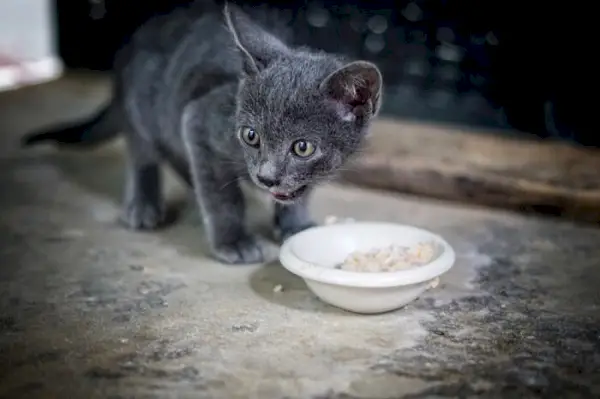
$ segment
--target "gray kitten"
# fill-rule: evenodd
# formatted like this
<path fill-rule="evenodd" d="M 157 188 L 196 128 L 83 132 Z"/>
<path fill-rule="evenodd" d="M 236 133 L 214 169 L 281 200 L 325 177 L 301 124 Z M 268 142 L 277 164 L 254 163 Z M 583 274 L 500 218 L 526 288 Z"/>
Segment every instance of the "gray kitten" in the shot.
<path fill-rule="evenodd" d="M 201 9 L 181 9 L 154 19 L 139 28 L 119 53 L 115 62 L 116 88 L 113 102 L 89 122 L 28 136 L 24 141 L 27 145 L 48 140 L 63 144 L 92 144 L 106 139 L 121 131 L 125 136 L 129 155 L 122 221 L 132 229 L 154 229 L 163 222 L 164 212 L 159 165 L 164 159 L 193 188 L 213 255 L 216 259 L 229 264 L 257 263 L 264 260 L 259 241 L 244 226 L 245 201 L 238 182 L 248 178 L 261 189 L 269 193 L 275 202 L 275 223 L 283 239 L 314 225 L 307 210 L 307 198 L 314 184 L 332 175 L 359 147 L 372 119 L 381 107 L 382 75 L 375 65 L 366 61 L 347 62 L 337 56 L 302 48 L 292 48 L 260 25 L 237 6 L 225 5 L 224 10 L 203 5 Z"/>

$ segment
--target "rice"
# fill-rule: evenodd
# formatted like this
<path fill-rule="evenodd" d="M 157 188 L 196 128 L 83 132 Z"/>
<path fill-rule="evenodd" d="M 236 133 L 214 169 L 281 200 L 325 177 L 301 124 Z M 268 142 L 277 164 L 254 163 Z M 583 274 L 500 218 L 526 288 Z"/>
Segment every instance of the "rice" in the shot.
<path fill-rule="evenodd" d="M 432 261 L 435 254 L 435 243 L 431 242 L 422 242 L 412 247 L 393 245 L 386 247 L 373 249 L 366 252 L 356 251 L 350 254 L 337 268 L 342 270 L 358 272 L 394 272 L 424 265 Z"/>

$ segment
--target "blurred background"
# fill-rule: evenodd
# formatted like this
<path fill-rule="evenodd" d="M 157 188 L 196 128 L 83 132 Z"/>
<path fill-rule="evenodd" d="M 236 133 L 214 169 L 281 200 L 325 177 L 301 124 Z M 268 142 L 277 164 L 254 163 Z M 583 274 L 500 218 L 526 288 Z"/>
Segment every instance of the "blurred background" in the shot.
<path fill-rule="evenodd" d="M 234 1 L 255 6 L 276 8 L 284 22 L 292 28 L 294 44 L 305 45 L 376 62 L 384 72 L 385 96 L 381 117 L 397 124 L 377 125 L 373 152 L 346 180 L 368 186 L 439 198 L 471 202 L 597 221 L 600 214 L 594 202 L 600 199 L 597 172 L 599 166 L 597 154 L 586 150 L 600 145 L 594 122 L 597 85 L 594 50 L 597 46 L 593 32 L 592 9 L 583 2 L 540 4 L 492 0 L 307 1 Z M 3 0 L 0 6 L 0 67 L 0 87 L 11 89 L 55 79 L 65 71 L 68 77 L 75 71 L 94 71 L 95 76 L 108 76 L 117 50 L 135 29 L 149 18 L 195 0 L 149 0 L 145 2 L 116 0 Z"/>
<path fill-rule="evenodd" d="M 596 75 L 591 69 L 595 39 L 585 21 L 586 5 L 575 2 L 547 2 L 542 5 L 525 2 L 491 0 L 487 1 L 467 0 L 305 1 L 292 0 L 284 2 L 247 1 L 242 3 L 270 6 L 289 10 L 286 15 L 293 29 L 296 42 L 376 62 L 384 71 L 387 92 L 384 113 L 396 117 L 498 128 L 508 131 L 515 129 L 540 136 L 567 140 L 586 145 L 599 145 L 600 141 L 593 132 L 592 112 L 586 110 L 585 89 Z M 154 0 L 150 1 L 94 0 L 81 1 L 57 0 L 59 53 L 69 68 L 109 69 L 116 50 L 133 29 L 153 14 L 160 13 L 191 0 Z"/>

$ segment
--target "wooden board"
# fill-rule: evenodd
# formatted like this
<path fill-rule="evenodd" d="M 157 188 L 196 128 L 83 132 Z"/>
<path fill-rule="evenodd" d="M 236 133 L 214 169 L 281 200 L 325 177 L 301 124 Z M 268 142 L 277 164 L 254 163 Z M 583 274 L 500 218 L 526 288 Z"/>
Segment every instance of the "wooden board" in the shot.
<path fill-rule="evenodd" d="M 525 140 L 472 131 L 455 127 L 428 125 L 387 120 L 379 120 L 374 124 L 367 149 L 342 174 L 342 180 L 359 185 L 469 203 L 475 203 L 507 208 L 528 212 L 538 212 L 596 223 L 600 222 L 600 150 L 574 147 L 566 144 L 531 139 Z"/>

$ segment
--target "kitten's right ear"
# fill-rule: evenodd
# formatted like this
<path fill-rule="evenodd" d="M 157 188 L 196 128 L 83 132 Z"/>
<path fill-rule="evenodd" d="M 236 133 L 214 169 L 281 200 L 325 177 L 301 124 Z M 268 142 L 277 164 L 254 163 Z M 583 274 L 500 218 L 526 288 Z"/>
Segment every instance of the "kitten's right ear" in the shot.
<path fill-rule="evenodd" d="M 270 34 L 251 20 L 246 14 L 235 5 L 231 5 L 225 2 L 224 11 L 224 15 L 226 23 L 235 43 L 243 58 L 243 70 L 246 75 L 253 75 L 258 73 L 269 65 L 274 60 L 290 54 L 291 50 L 281 41 L 274 36 Z"/>

